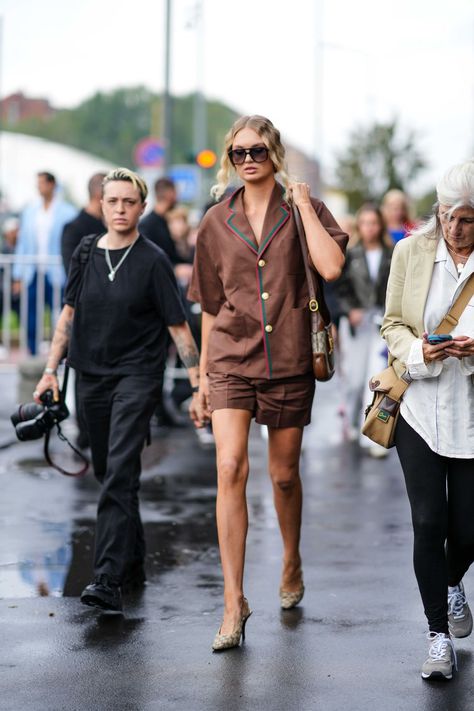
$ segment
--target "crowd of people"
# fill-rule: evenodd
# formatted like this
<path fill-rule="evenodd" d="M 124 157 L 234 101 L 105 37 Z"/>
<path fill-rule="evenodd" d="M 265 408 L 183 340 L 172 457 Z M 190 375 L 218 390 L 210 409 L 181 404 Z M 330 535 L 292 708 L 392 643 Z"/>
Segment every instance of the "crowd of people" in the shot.
<path fill-rule="evenodd" d="M 407 196 L 399 190 L 389 190 L 379 205 L 365 202 L 343 230 L 324 203 L 310 195 L 309 186 L 288 177 L 280 132 L 264 116 L 242 116 L 227 134 L 213 195 L 217 203 L 206 211 L 199 226 L 190 225 L 187 209 L 178 205 L 176 187 L 167 177 L 155 181 L 152 209 L 146 214 L 147 186 L 139 176 L 125 168 L 91 176 L 88 203 L 77 216 L 71 206 L 55 197 L 55 177 L 46 172 L 37 176 L 41 201 L 23 214 L 15 247 L 17 254 L 61 254 L 68 275 L 63 307 L 49 350 L 45 371 L 33 394 L 37 402 L 48 388 L 58 396 L 57 368 L 65 356 L 76 372 L 80 445 L 91 447 L 94 472 L 101 485 L 96 532 L 95 577 L 80 596 L 84 604 L 108 610 L 122 611 L 122 593 L 145 582 L 143 530 L 139 510 L 140 455 L 153 413 L 164 421 L 162 385 L 170 344 L 190 380 L 178 403 L 187 401 L 196 428 L 212 427 L 217 459 L 217 522 L 224 586 L 224 614 L 212 646 L 216 652 L 238 646 L 251 613 L 243 584 L 248 519 L 246 497 L 249 428 L 252 419 L 268 429 L 269 469 L 283 545 L 280 603 L 283 610 L 297 606 L 304 596 L 303 565 L 299 549 L 302 509 L 299 463 L 303 430 L 312 417 L 314 389 L 308 306 L 309 294 L 294 210 L 299 212 L 307 241 L 308 261 L 322 288 L 319 307 L 331 309 L 342 395 L 340 410 L 349 438 L 374 457 L 385 456 L 388 451 L 360 434 L 364 408 L 369 401 L 368 378 L 390 363 L 411 384 L 403 399 L 395 439 L 412 511 L 415 571 L 429 627 L 429 654 L 422 667 L 423 679 L 451 678 L 456 664 L 453 639 L 471 634 L 472 620 L 462 580 L 474 557 L 473 495 L 474 447 L 474 161 L 453 167 L 437 185 L 438 200 L 428 220 L 414 221 Z M 469 297 L 448 335 L 435 343 L 430 336 L 462 295 Z M 15 283 L 24 282 L 36 294 L 37 271 L 23 265 L 14 271 Z M 45 301 L 63 272 L 56 265 L 43 271 Z M 35 309 L 31 308 L 27 337 L 31 352 L 35 353 Z M 200 304 L 199 324 L 191 303 Z M 240 187 L 228 192 L 237 177 Z"/>

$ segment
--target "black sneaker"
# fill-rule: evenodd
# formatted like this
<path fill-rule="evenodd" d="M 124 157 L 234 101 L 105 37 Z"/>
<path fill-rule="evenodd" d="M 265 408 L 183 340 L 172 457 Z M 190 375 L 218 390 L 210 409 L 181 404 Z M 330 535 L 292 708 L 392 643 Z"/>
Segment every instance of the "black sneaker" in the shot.
<path fill-rule="evenodd" d="M 123 608 L 122 603 L 122 598 L 120 586 L 112 583 L 107 575 L 103 574 L 96 577 L 94 581 L 87 586 L 83 591 L 80 598 L 82 603 L 89 606 L 98 608 L 102 610 L 109 611 L 121 612 Z"/>

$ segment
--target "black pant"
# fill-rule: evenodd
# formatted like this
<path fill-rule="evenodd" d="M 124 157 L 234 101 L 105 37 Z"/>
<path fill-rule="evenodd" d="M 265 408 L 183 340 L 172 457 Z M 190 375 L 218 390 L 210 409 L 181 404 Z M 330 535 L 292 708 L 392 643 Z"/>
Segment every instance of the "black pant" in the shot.
<path fill-rule="evenodd" d="M 82 373 L 80 391 L 81 407 L 87 424 L 95 476 L 102 485 L 98 506 L 94 567 L 96 575 L 107 574 L 113 582 L 120 584 L 133 565 L 143 563 L 145 552 L 144 533 L 139 511 L 139 480 L 141 472 L 141 452 L 148 434 L 150 420 L 160 396 L 162 377 L 143 375 L 109 376 L 93 376 Z"/>
<path fill-rule="evenodd" d="M 447 604 L 447 585 L 453 586 L 459 583 L 474 560 L 474 459 L 458 459 L 441 456 L 432 451 L 421 437 L 400 416 L 395 435 L 395 443 L 403 470 L 411 508 L 414 533 L 414 567 L 430 631 L 448 633 Z"/>

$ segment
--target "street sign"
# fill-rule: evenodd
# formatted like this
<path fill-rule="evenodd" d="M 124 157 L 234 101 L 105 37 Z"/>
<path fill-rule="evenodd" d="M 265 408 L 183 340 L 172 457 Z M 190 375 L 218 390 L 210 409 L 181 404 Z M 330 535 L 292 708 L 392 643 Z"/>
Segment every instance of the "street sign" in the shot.
<path fill-rule="evenodd" d="M 158 139 L 151 137 L 147 137 L 140 140 L 136 145 L 134 151 L 134 158 L 135 164 L 139 167 L 160 167 L 163 163 L 165 155 L 165 148 L 163 143 Z"/>
<path fill-rule="evenodd" d="M 167 176 L 172 179 L 176 186 L 178 197 L 178 201 L 183 202 L 194 202 L 198 200 L 200 196 L 200 170 L 197 165 L 189 164 L 172 165 L 167 171 Z"/>

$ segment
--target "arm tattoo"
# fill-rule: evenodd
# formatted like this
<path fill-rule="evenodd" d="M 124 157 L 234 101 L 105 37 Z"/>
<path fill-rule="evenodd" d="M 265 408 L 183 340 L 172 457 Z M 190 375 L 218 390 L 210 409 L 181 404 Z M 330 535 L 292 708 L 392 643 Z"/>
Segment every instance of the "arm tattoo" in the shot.
<path fill-rule="evenodd" d="M 53 337 L 49 356 L 47 362 L 48 367 L 56 368 L 66 354 L 68 347 L 72 330 L 73 316 L 67 316 L 59 320 Z"/>
<path fill-rule="evenodd" d="M 199 354 L 195 346 L 191 347 L 189 346 L 178 351 L 181 359 L 184 365 L 187 369 L 199 366 Z"/>
<path fill-rule="evenodd" d="M 177 348 L 179 356 L 184 365 L 187 369 L 199 367 L 199 353 L 196 345 L 188 328 L 187 327 L 183 329 L 172 329 L 172 336 Z"/>

